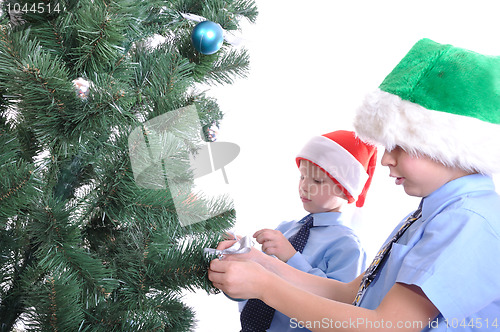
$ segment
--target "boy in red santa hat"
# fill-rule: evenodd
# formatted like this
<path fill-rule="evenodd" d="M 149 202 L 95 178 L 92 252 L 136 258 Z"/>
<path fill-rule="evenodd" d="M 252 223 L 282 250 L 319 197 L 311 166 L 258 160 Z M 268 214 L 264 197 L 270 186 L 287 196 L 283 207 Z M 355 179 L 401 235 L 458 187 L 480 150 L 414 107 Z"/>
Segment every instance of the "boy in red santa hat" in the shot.
<path fill-rule="evenodd" d="M 376 163 L 376 148 L 362 141 L 351 131 L 340 130 L 320 136 L 316 136 L 309 140 L 296 157 L 296 162 L 300 172 L 299 195 L 305 210 L 310 213 L 299 221 L 289 221 L 281 223 L 276 230 L 264 229 L 258 231 L 253 235 L 262 246 L 262 251 L 277 258 L 295 268 L 308 273 L 345 282 L 349 282 L 365 269 L 366 255 L 357 236 L 349 226 L 349 222 L 341 210 L 345 204 L 355 203 L 357 207 L 362 207 L 371 182 Z M 263 329 L 270 331 L 291 331 L 290 318 L 268 306 L 259 300 L 251 300 L 240 304 L 242 331 L 259 331 Z M 298 331 L 294 326 L 293 331 Z"/>

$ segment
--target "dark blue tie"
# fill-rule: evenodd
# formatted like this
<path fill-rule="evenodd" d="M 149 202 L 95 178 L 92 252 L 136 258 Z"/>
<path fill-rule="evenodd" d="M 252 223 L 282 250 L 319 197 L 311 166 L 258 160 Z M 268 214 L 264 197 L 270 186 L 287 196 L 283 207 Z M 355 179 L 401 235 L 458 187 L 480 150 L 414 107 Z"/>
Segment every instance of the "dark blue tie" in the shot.
<path fill-rule="evenodd" d="M 310 229 L 313 225 L 313 218 L 312 214 L 309 214 L 301 220 L 300 219 L 299 223 L 304 223 L 304 225 L 300 228 L 298 232 L 289 238 L 289 242 L 291 243 L 295 250 L 301 253 L 302 253 L 307 242 L 309 237 L 310 231 Z"/>
<path fill-rule="evenodd" d="M 240 318 L 242 328 L 241 332 L 264 332 L 270 327 L 275 311 L 272 307 L 270 307 L 260 300 L 256 299 L 250 299 L 242 310 Z M 301 253 L 306 245 L 310 233 L 310 229 L 313 225 L 313 217 L 311 213 L 298 222 L 304 224 L 297 233 L 290 237 L 289 240 L 295 250 Z"/>

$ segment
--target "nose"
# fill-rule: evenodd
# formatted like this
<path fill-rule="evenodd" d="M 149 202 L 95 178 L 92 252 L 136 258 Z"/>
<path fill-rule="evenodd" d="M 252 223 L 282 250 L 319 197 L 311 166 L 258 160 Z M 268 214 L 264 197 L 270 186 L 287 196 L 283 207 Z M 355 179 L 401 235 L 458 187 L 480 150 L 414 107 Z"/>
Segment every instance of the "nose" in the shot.
<path fill-rule="evenodd" d="M 307 183 L 308 182 L 304 179 L 301 179 L 299 183 L 299 191 L 304 192 L 304 193 L 308 192 L 309 186 Z"/>
<path fill-rule="evenodd" d="M 395 159 L 391 151 L 389 151 L 386 149 L 383 155 L 381 160 L 381 164 L 384 166 L 395 166 Z"/>

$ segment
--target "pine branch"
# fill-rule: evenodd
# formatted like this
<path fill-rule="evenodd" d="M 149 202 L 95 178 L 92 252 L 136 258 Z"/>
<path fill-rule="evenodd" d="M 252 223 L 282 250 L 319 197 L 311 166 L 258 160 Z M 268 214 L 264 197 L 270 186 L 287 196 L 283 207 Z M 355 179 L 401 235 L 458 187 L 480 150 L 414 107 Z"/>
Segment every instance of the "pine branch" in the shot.
<path fill-rule="evenodd" d="M 123 25 L 123 20 L 118 17 L 118 7 L 110 1 L 109 5 L 106 1 L 81 1 L 81 5 L 77 13 L 75 28 L 78 32 L 77 39 L 78 43 L 73 50 L 75 61 L 76 72 L 86 73 L 89 77 L 90 73 L 110 69 L 110 64 L 115 63 L 120 58 L 124 51 L 123 47 L 119 46 L 123 44 L 124 40 L 123 32 L 125 28 Z"/>
<path fill-rule="evenodd" d="M 254 23 L 255 23 L 258 16 L 258 10 L 256 4 L 254 0 L 237 0 L 230 4 L 230 12 L 234 13 L 235 16 L 241 16 L 246 18 L 249 22 Z"/>
<path fill-rule="evenodd" d="M 14 266 L 14 272 L 8 290 L 5 292 L 2 291 L 2 296 L 0 306 L 0 332 L 6 332 L 11 331 L 12 328 L 21 314 L 26 310 L 26 305 L 23 300 L 28 297 L 29 293 L 25 287 L 23 281 L 25 272 L 33 266 L 34 262 L 34 248 L 30 246 L 26 250 L 20 266 Z"/>
<path fill-rule="evenodd" d="M 30 214 L 34 217 L 29 224 L 30 233 L 34 235 L 31 240 L 37 248 L 35 252 L 37 262 L 29 283 L 31 296 L 24 300 L 27 306 L 37 308 L 31 315 L 33 320 L 43 330 L 48 328 L 55 330 L 76 330 L 84 315 L 83 308 L 94 307 L 100 302 L 105 300 L 105 296 L 115 288 L 116 284 L 100 262 L 92 257 L 79 246 L 81 235 L 77 224 L 69 225 L 71 213 L 61 204 L 54 201 L 48 201 Z M 73 308 L 68 312 L 69 307 Z M 41 280 L 38 276 L 42 276 Z"/>
<path fill-rule="evenodd" d="M 152 118 L 171 110 L 186 106 L 178 101 L 182 101 L 187 89 L 193 85 L 192 73 L 194 66 L 185 59 L 175 53 L 167 43 L 155 49 L 144 52 L 135 52 L 135 60 L 138 64 L 136 72 L 136 85 L 141 88 L 142 98 L 145 98 L 144 102 L 150 102 L 150 105 L 152 113 L 146 112 L 141 115 L 146 119 Z"/>
<path fill-rule="evenodd" d="M 213 64 L 211 69 L 206 74 L 206 79 L 213 84 L 217 83 L 220 84 L 232 84 L 235 78 L 244 78 L 247 76 L 249 68 L 249 56 L 246 50 L 236 51 L 238 50 L 229 50 L 227 53 L 223 53 Z"/>
<path fill-rule="evenodd" d="M 30 40 L 30 33 L 29 29 L 23 32 L 12 33 L 2 30 L 0 36 L 0 66 L 5 69 L 0 72 L 0 88 L 4 88 L 11 101 L 16 104 L 23 119 L 27 120 L 34 133 L 41 142 L 48 146 L 62 143 L 72 136 L 72 123 L 68 116 L 73 108 L 76 101 L 74 90 L 68 78 L 68 72 L 58 57 L 54 57 L 51 53 L 44 51 L 36 41 Z"/>
<path fill-rule="evenodd" d="M 26 164 L 26 162 L 17 160 L 20 153 L 20 147 L 19 143 L 12 134 L 5 123 L 0 118 L 0 225 L 2 225 L 1 219 L 14 216 L 21 210 L 27 206 L 25 198 L 26 195 L 30 196 L 34 194 L 34 189 L 33 168 Z"/>

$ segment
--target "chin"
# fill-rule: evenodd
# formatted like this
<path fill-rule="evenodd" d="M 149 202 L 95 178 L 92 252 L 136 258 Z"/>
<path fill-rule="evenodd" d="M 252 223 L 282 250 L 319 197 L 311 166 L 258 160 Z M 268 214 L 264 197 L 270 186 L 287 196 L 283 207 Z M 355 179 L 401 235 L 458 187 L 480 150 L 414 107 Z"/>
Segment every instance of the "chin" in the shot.
<path fill-rule="evenodd" d="M 307 207 L 304 206 L 304 210 L 308 212 L 308 213 L 312 213 L 312 214 L 316 213 L 320 213 L 322 211 L 318 211 L 318 209 L 317 208 Z"/>
<path fill-rule="evenodd" d="M 423 194 L 422 194 L 420 190 L 415 190 L 415 189 L 410 187 L 410 188 L 405 187 L 404 190 L 407 195 L 414 197 L 423 197 L 428 196 Z"/>

